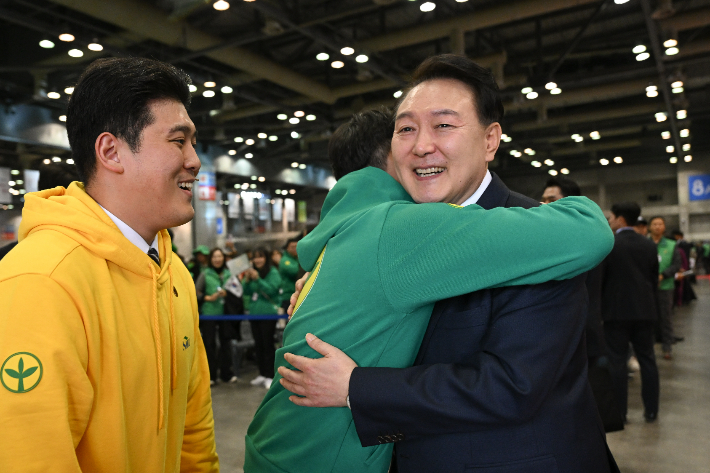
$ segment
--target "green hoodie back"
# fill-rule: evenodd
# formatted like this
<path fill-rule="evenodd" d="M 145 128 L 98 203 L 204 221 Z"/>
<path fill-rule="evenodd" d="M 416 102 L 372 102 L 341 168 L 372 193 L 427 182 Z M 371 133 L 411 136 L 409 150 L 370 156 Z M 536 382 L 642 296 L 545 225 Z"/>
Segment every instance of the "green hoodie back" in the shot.
<path fill-rule="evenodd" d="M 412 365 L 436 301 L 489 287 L 530 284 L 573 277 L 598 265 L 613 247 L 613 235 L 599 207 L 584 197 L 573 197 L 532 209 L 495 209 L 485 211 L 475 204 L 465 208 L 443 203 L 416 205 L 397 182 L 380 169 L 367 168 L 343 177 L 326 197 L 320 224 L 297 245 L 301 266 L 312 271 L 284 335 L 284 347 L 277 351 L 276 366 L 288 366 L 282 355 L 288 352 L 313 358 L 321 356 L 306 344 L 305 335 L 310 332 L 347 353 L 359 366 L 404 367 Z M 303 408 L 288 401 L 291 394 L 280 385 L 278 374 L 256 413 L 247 433 L 245 472 L 387 472 L 393 444 L 362 448 L 349 408 Z"/>

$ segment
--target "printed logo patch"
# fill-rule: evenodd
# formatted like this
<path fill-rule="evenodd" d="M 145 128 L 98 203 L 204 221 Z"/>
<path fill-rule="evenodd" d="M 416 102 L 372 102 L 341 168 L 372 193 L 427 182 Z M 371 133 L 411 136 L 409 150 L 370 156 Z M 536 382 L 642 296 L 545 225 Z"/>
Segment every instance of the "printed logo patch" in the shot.
<path fill-rule="evenodd" d="M 28 392 L 35 388 L 40 382 L 43 374 L 43 368 L 39 358 L 32 354 L 27 352 L 20 352 L 12 355 L 6 359 L 0 368 L 0 381 L 7 390 L 14 393 L 23 393 Z"/>
<path fill-rule="evenodd" d="M 183 351 L 190 347 L 190 342 L 188 337 L 186 335 L 184 338 L 183 347 Z"/>

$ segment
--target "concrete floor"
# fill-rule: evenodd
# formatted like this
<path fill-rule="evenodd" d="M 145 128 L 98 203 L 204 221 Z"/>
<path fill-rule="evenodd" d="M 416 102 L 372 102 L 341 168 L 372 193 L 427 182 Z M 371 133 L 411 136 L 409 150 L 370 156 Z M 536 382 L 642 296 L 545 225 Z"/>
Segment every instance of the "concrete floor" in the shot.
<path fill-rule="evenodd" d="M 674 345 L 673 361 L 664 360 L 660 355 L 660 346 L 657 344 L 657 359 L 661 380 L 659 419 L 653 424 L 644 423 L 640 392 L 640 381 L 638 373 L 629 383 L 629 423 L 624 431 L 607 434 L 608 442 L 622 473 L 710 473 L 710 283 L 704 278 L 695 287 L 698 300 L 675 312 L 676 333 L 685 336 L 685 341 Z M 222 472 L 229 473 L 243 472 L 244 437 L 251 419 L 266 391 L 260 387 L 252 387 L 249 383 L 257 374 L 253 364 L 246 363 L 237 384 L 219 384 L 212 389 L 217 446 Z"/>

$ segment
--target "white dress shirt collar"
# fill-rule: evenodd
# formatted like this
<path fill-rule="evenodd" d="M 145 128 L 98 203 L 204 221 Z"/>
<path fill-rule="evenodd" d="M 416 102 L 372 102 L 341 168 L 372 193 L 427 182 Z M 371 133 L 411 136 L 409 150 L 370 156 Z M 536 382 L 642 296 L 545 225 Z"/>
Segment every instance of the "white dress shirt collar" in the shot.
<path fill-rule="evenodd" d="M 158 247 L 158 239 L 156 234 L 156 236 L 151 244 L 149 246 L 146 242 L 137 232 L 109 211 L 99 204 L 111 220 L 113 221 L 124 236 L 126 238 L 143 252 L 147 254 L 150 248 L 154 248 L 160 254 Z"/>
<path fill-rule="evenodd" d="M 478 188 L 474 193 L 474 194 L 461 204 L 462 208 L 472 204 L 476 204 L 491 182 L 492 178 L 490 171 L 487 170 L 483 180 Z"/>

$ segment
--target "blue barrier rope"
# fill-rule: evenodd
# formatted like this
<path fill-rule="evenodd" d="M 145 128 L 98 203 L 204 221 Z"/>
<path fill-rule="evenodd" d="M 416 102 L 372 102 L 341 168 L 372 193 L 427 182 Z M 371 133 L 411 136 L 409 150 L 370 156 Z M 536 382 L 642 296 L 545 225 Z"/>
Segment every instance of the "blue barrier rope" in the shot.
<path fill-rule="evenodd" d="M 270 320 L 287 319 L 289 315 L 285 314 L 281 315 L 277 314 L 259 315 L 255 315 L 242 314 L 238 315 L 218 315 L 210 316 L 200 315 L 200 321 L 230 321 L 253 320 Z"/>

